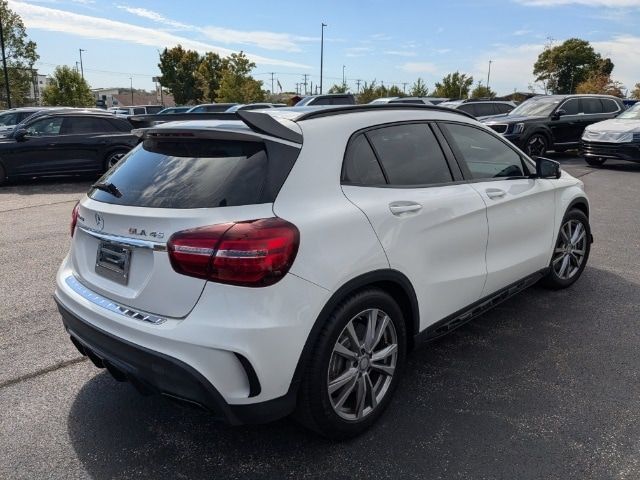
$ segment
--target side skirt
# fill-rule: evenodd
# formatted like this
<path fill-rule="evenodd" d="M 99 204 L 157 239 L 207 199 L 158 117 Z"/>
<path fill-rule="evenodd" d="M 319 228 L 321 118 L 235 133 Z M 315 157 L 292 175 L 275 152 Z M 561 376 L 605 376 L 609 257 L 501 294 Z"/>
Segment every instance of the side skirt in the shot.
<path fill-rule="evenodd" d="M 549 266 L 512 284 L 502 289 L 439 321 L 428 327 L 416 336 L 417 341 L 429 341 L 440 337 L 463 325 L 501 303 L 534 284 L 546 275 L 549 270 Z"/>

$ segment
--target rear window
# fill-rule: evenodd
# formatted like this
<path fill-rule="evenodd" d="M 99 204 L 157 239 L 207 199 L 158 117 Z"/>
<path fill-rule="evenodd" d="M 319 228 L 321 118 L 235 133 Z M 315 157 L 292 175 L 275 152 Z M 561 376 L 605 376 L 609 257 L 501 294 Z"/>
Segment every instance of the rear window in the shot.
<path fill-rule="evenodd" d="M 89 194 L 90 198 L 107 203 L 142 207 L 183 209 L 237 206 L 273 202 L 299 153 L 299 149 L 273 142 L 247 142 L 205 139 L 181 140 L 147 139 L 122 160 L 116 167 L 105 174 L 100 181 L 114 184 L 122 195 L 118 197 L 94 188 Z"/>

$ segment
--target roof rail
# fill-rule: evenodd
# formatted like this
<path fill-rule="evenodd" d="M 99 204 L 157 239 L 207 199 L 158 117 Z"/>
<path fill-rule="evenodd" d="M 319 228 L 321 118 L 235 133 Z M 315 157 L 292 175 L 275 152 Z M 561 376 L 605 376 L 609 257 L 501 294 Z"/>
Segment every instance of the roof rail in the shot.
<path fill-rule="evenodd" d="M 354 113 L 366 111 L 385 110 L 431 110 L 461 115 L 475 120 L 475 117 L 463 111 L 437 105 L 430 105 L 390 103 L 384 104 L 345 105 L 328 107 L 308 112 L 301 115 L 295 119 L 296 122 L 313 118 L 323 117 L 350 113 Z"/>

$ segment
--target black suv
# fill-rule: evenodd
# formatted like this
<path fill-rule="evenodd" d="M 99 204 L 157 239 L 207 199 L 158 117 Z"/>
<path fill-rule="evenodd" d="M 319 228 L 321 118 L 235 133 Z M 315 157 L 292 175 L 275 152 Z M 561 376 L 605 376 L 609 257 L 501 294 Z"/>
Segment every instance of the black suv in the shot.
<path fill-rule="evenodd" d="M 518 146 L 530 156 L 543 156 L 546 151 L 551 149 L 557 152 L 562 152 L 568 149 L 579 147 L 582 134 L 587 125 L 615 117 L 625 109 L 621 99 L 613 96 L 603 95 L 540 95 L 532 98 L 524 102 L 507 114 L 490 117 L 483 120 L 485 124 Z"/>
<path fill-rule="evenodd" d="M 473 99 L 465 99 L 463 100 L 454 100 L 441 103 L 440 106 L 451 108 L 463 111 L 479 119 L 486 117 L 510 113 L 516 106 L 512 101 Z"/>
<path fill-rule="evenodd" d="M 111 167 L 132 148 L 137 145 L 139 138 L 131 133 L 132 126 L 126 119 L 117 117 L 109 113 L 98 113 L 86 110 L 67 109 L 48 112 L 42 112 L 27 119 L 21 124 L 17 125 L 7 138 L 0 139 L 0 185 L 13 178 L 78 173 L 101 173 Z"/>

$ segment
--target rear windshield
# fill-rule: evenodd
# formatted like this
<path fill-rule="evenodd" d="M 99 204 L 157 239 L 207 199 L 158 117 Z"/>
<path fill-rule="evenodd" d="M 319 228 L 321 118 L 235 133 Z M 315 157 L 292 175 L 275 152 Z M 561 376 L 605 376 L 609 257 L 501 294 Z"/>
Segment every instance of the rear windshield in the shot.
<path fill-rule="evenodd" d="M 120 193 L 119 197 L 103 190 L 92 189 L 89 195 L 93 200 L 113 204 L 146 207 L 187 209 L 237 206 L 273 202 L 299 153 L 299 149 L 274 142 L 249 142 L 205 139 L 167 140 L 147 139 L 100 179 L 101 183 L 113 184 Z"/>

